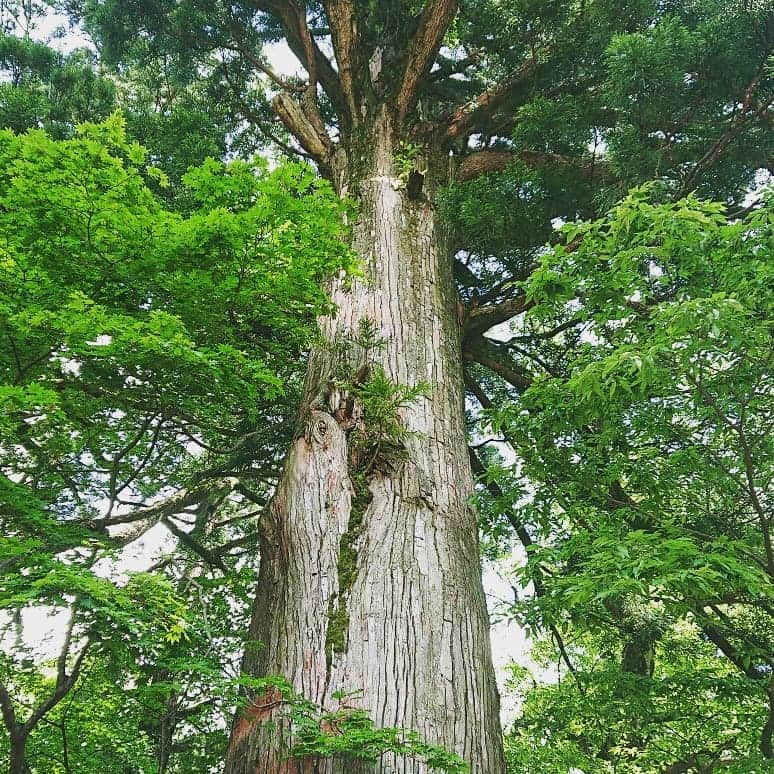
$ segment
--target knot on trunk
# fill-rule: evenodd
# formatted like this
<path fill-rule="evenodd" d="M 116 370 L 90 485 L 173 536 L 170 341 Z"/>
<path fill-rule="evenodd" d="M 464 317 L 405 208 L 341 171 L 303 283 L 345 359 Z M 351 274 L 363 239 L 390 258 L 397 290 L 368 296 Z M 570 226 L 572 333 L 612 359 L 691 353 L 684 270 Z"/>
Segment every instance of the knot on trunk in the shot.
<path fill-rule="evenodd" d="M 311 444 L 315 444 L 325 449 L 329 447 L 330 443 L 336 432 L 341 432 L 337 422 L 330 414 L 321 411 L 313 410 L 307 425 L 305 436 L 307 441 Z"/>

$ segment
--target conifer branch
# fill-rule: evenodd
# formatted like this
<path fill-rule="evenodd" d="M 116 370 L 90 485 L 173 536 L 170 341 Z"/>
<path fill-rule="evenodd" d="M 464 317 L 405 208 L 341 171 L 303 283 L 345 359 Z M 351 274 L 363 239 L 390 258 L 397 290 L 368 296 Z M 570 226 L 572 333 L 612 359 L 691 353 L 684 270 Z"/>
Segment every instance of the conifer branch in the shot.
<path fill-rule="evenodd" d="M 453 111 L 451 118 L 445 129 L 444 134 L 447 141 L 452 141 L 470 134 L 483 127 L 487 120 L 521 87 L 532 78 L 537 71 L 548 59 L 549 52 L 545 49 L 536 52 L 502 80 L 483 92 L 471 101 Z"/>
<path fill-rule="evenodd" d="M 402 121 L 416 105 L 421 85 L 428 74 L 442 43 L 447 30 L 458 10 L 458 0 L 431 0 L 425 6 L 419 23 L 419 27 L 411 46 L 401 87 L 397 98 L 398 118 Z"/>
<path fill-rule="evenodd" d="M 569 168 L 574 168 L 590 177 L 596 177 L 603 179 L 610 175 L 606 165 L 596 160 L 579 159 L 560 154 L 529 150 L 503 149 L 483 149 L 464 157 L 458 166 L 455 178 L 458 182 L 464 182 L 492 172 L 502 171 L 515 162 L 520 162 L 529 167 L 542 167 L 548 165 L 557 165 Z"/>
<path fill-rule="evenodd" d="M 347 109 L 349 121 L 353 126 L 357 126 L 360 117 L 357 107 L 359 92 L 355 75 L 358 71 L 359 60 L 358 53 L 358 33 L 353 0 L 326 0 L 323 4 L 330 27 L 330 32 L 333 44 L 334 53 L 338 67 L 339 79 Z"/>

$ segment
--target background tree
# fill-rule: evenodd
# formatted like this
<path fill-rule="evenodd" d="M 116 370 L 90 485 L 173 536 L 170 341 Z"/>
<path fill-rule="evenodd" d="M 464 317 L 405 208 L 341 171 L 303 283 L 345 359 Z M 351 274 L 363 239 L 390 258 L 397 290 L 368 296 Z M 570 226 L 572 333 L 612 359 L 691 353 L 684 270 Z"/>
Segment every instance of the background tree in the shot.
<path fill-rule="evenodd" d="M 224 165 L 213 160 L 189 172 L 185 182 L 198 210 L 185 217 L 164 208 L 145 183 L 148 176 L 163 184 L 163 173 L 147 164 L 147 151 L 126 139 L 123 121 L 117 114 L 104 124 L 84 124 L 71 140 L 55 141 L 40 131 L 0 135 L 0 158 L 3 279 L 0 283 L 0 374 L 1 555 L 0 602 L 23 645 L 22 610 L 36 604 L 70 612 L 53 686 L 20 645 L 5 665 L 0 704 L 11 743 L 12 772 L 25 771 L 25 746 L 31 734 L 78 683 L 85 664 L 103 664 L 108 656 L 136 666 L 120 683 L 155 695 L 156 708 L 145 717 L 161 771 L 173 736 L 159 706 L 165 701 L 172 716 L 185 715 L 198 701 L 213 702 L 184 688 L 197 668 L 163 644 L 180 640 L 186 631 L 186 601 L 198 590 L 198 623 L 196 659 L 217 661 L 229 652 L 229 637 L 221 630 L 206 631 L 210 614 L 224 626 L 240 609 L 244 548 L 256 544 L 250 516 L 267 495 L 267 461 L 253 467 L 268 433 L 275 444 L 272 422 L 284 418 L 285 396 L 298 378 L 297 353 L 312 334 L 314 314 L 329 307 L 320 285 L 325 277 L 351 265 L 343 240 L 342 205 L 308 167 L 289 164 L 269 173 L 261 162 Z M 228 596 L 217 602 L 213 578 L 196 569 L 165 562 L 166 573 L 121 580 L 110 567 L 109 555 L 158 525 L 166 528 L 203 564 L 227 577 Z"/>
<path fill-rule="evenodd" d="M 771 540 L 772 427 L 771 342 L 772 205 L 770 199 L 742 220 L 728 220 L 723 206 L 690 198 L 673 204 L 652 203 L 652 189 L 633 192 L 601 222 L 566 227 L 566 243 L 544 256 L 525 289 L 535 305 L 524 322 L 560 348 L 563 356 L 536 378 L 518 402 L 500 406 L 491 416 L 517 451 L 534 491 L 520 510 L 533 540 L 523 576 L 543 592 L 520 610 L 527 621 L 553 625 L 567 683 L 532 694 L 516 737 L 533 751 L 548 729 L 533 729 L 535 711 L 555 712 L 556 756 L 550 771 L 574 749 L 575 765 L 587 770 L 710 770 L 759 771 L 772 756 L 772 597 L 774 586 Z"/>

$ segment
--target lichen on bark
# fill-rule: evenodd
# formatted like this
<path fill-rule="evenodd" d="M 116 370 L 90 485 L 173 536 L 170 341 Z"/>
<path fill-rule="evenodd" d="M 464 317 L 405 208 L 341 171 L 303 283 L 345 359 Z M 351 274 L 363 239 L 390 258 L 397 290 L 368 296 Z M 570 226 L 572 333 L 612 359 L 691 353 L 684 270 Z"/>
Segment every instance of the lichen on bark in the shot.
<path fill-rule="evenodd" d="M 334 653 L 346 653 L 349 622 L 347 597 L 355 581 L 358 567 L 358 543 L 363 530 L 366 512 L 374 497 L 368 482 L 375 476 L 381 474 L 394 474 L 409 457 L 404 442 L 408 434 L 397 411 L 426 392 L 426 385 L 420 384 L 413 387 L 391 383 L 378 366 L 373 366 L 373 372 L 367 380 L 361 381 L 355 376 L 352 381 L 341 384 L 343 405 L 349 406 L 348 414 L 333 414 L 347 436 L 349 476 L 351 487 L 351 501 L 348 525 L 340 540 L 337 567 L 338 591 L 330 597 L 328 615 L 328 627 L 326 635 L 326 656 L 329 667 Z M 367 320 L 361 321 L 359 348 L 367 354 L 383 345 L 383 340 L 375 338 Z M 360 365 L 356 373 L 363 373 L 364 366 Z"/>
<path fill-rule="evenodd" d="M 366 477 L 359 471 L 352 471 L 350 477 L 352 485 L 352 496 L 349 522 L 347 530 L 340 539 L 337 567 L 338 583 L 338 592 L 331 596 L 328 617 L 328 627 L 326 635 L 326 654 L 329 665 L 334 654 L 346 652 L 349 617 L 347 609 L 347 596 L 355 580 L 358 560 L 357 544 L 362 532 L 363 522 L 366 509 L 373 499 Z"/>

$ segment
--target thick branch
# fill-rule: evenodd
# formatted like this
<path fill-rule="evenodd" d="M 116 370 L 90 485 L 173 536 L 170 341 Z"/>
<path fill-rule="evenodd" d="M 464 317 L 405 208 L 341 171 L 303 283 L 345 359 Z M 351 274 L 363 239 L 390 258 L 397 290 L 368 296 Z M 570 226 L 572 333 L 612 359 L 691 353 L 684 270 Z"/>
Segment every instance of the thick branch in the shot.
<path fill-rule="evenodd" d="M 421 17 L 418 30 L 413 40 L 397 101 L 398 114 L 399 120 L 403 120 L 416 105 L 421 85 L 429 72 L 442 43 L 445 34 L 458 9 L 458 0 L 430 0 L 426 4 Z"/>
<path fill-rule="evenodd" d="M 526 61 L 501 81 L 483 92 L 477 98 L 455 110 L 450 121 L 445 130 L 445 137 L 449 142 L 468 135 L 480 128 L 493 113 L 506 102 L 513 93 L 533 76 L 539 67 L 547 58 L 547 52 L 542 50 Z"/>
<path fill-rule="evenodd" d="M 321 132 L 309 119 L 307 111 L 303 110 L 297 101 L 288 94 L 283 92 L 274 99 L 273 106 L 277 114 L 288 129 L 295 137 L 306 152 L 318 163 L 326 164 L 333 147 L 332 141 L 325 131 Z"/>
<path fill-rule="evenodd" d="M 338 66 L 339 80 L 349 115 L 349 120 L 354 127 L 358 125 L 360 117 L 357 104 L 359 95 L 356 84 L 355 74 L 358 68 L 358 33 L 356 25 L 356 16 L 352 0 L 326 0 L 323 4 L 329 23 L 334 52 Z"/>
<path fill-rule="evenodd" d="M 523 295 L 505 300 L 499 304 L 473 307 L 467 310 L 463 330 L 463 339 L 474 338 L 495 326 L 509 320 L 533 307 L 535 303 L 529 300 Z"/>
<path fill-rule="evenodd" d="M 481 150 L 473 153 L 463 158 L 457 170 L 455 178 L 460 182 L 470 180 L 487 173 L 501 171 L 516 161 L 520 161 L 528 167 L 540 167 L 551 164 L 574 168 L 590 177 L 597 176 L 604 178 L 608 172 L 602 163 L 578 159 L 559 154 L 527 150 L 519 150 L 499 149 L 497 150 Z"/>

